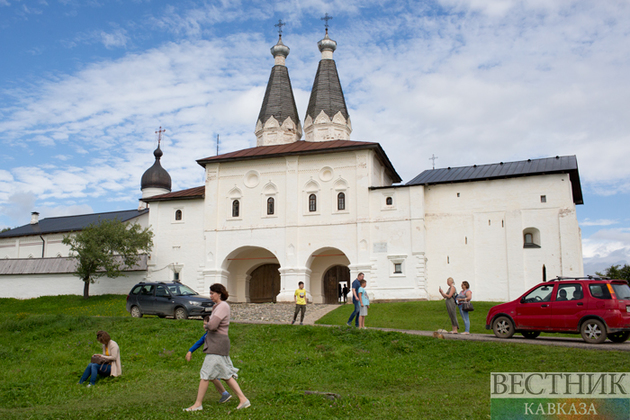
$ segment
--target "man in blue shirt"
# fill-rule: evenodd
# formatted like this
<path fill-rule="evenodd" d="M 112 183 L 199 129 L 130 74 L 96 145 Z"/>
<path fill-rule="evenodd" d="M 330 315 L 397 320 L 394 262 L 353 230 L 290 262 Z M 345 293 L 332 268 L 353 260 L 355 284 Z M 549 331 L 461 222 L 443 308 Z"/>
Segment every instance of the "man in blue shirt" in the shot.
<path fill-rule="evenodd" d="M 360 282 L 364 279 L 364 273 L 359 273 L 356 279 L 352 283 L 352 296 L 354 307 L 354 309 L 347 323 L 348 326 L 352 326 L 351 324 L 354 317 L 355 319 L 355 327 L 358 327 L 359 321 L 359 315 L 361 307 L 360 303 L 359 298 L 358 290 L 361 286 Z"/>

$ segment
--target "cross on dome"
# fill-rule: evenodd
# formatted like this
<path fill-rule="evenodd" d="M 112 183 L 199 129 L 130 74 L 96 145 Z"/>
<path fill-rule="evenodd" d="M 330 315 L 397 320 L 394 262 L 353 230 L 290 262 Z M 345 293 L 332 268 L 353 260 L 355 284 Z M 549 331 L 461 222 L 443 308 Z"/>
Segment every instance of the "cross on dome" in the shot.
<path fill-rule="evenodd" d="M 162 134 L 163 133 L 167 130 L 163 129 L 162 128 L 160 125 L 159 130 L 155 131 L 155 135 L 156 133 L 158 136 L 158 149 L 159 147 L 161 142 Z"/>
<path fill-rule="evenodd" d="M 328 13 L 325 13 L 325 16 L 320 19 L 325 21 L 325 25 L 326 31 L 328 31 L 329 25 L 328 21 L 332 19 L 333 19 L 333 17 L 328 15 Z"/>
<path fill-rule="evenodd" d="M 278 32 L 281 37 L 282 31 L 282 27 L 287 25 L 285 23 L 284 24 L 280 18 L 277 25 L 276 23 L 274 26 L 274 27 L 278 27 Z"/>

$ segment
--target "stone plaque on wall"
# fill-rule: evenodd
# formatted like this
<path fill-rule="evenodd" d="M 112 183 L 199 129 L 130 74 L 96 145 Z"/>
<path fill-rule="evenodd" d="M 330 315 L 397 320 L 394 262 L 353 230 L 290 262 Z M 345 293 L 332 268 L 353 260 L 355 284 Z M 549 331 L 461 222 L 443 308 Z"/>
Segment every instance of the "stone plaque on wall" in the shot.
<path fill-rule="evenodd" d="M 377 243 L 373 243 L 373 252 L 376 253 L 386 253 L 387 251 L 387 242 L 379 242 Z"/>

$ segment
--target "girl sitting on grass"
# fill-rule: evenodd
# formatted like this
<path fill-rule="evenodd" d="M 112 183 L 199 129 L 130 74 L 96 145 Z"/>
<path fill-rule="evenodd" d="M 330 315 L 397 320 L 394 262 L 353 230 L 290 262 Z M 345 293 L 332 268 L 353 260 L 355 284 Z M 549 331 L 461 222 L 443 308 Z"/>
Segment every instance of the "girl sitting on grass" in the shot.
<path fill-rule="evenodd" d="M 103 354 L 97 354 L 93 355 L 93 358 L 98 358 L 100 363 L 89 363 L 82 376 L 78 384 L 82 384 L 90 377 L 90 382 L 87 386 L 89 387 L 94 386 L 98 376 L 120 376 L 122 372 L 119 347 L 117 343 L 111 339 L 109 334 L 104 331 L 97 331 L 97 339 L 103 346 Z"/>

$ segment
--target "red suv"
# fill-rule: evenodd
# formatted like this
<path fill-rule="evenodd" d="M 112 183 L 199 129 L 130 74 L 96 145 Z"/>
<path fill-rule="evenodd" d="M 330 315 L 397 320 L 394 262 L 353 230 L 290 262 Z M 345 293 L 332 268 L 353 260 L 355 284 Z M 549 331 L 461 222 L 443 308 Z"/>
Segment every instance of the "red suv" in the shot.
<path fill-rule="evenodd" d="M 486 321 L 486 329 L 493 329 L 495 335 L 500 338 L 510 338 L 515 332 L 519 332 L 526 338 L 535 338 L 542 332 L 581 333 L 583 339 L 588 343 L 598 344 L 604 342 L 607 338 L 616 343 L 622 343 L 630 337 L 630 288 L 627 282 L 620 280 L 599 279 L 594 277 L 582 278 L 559 278 L 539 284 L 514 301 L 495 306 L 489 311 Z"/>

